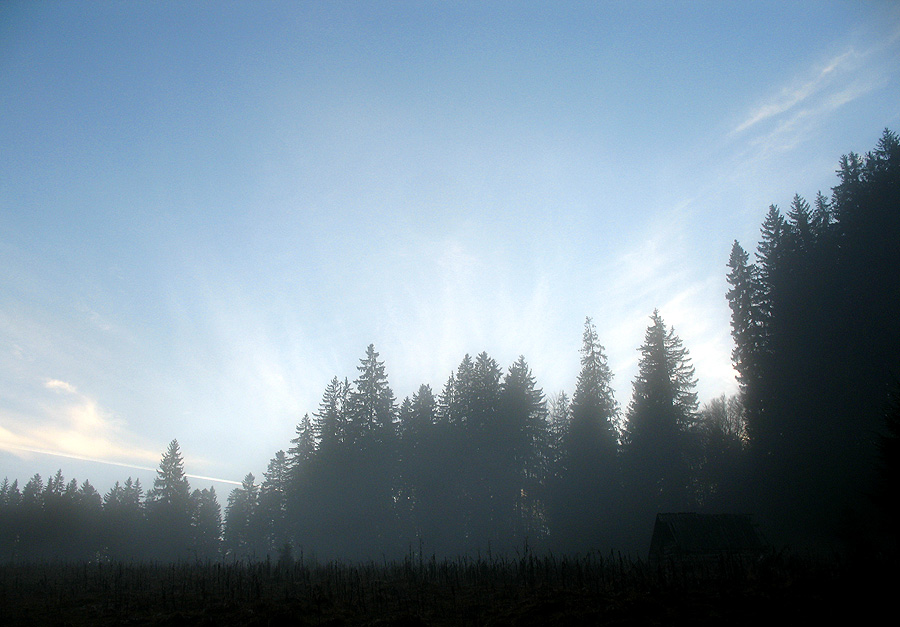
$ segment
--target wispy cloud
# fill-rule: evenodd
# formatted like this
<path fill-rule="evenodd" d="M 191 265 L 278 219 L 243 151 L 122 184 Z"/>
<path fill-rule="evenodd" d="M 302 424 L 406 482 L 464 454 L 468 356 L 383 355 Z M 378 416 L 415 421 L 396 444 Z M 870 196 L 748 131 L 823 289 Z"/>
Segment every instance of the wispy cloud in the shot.
<path fill-rule="evenodd" d="M 641 239 L 624 243 L 620 253 L 600 270 L 607 279 L 598 300 L 600 304 L 595 319 L 615 375 L 614 384 L 618 400 L 624 409 L 631 396 L 631 384 L 638 370 L 639 350 L 653 310 L 658 309 L 667 325 L 674 328 L 692 357 L 699 383 L 698 392 L 701 400 L 737 389 L 730 359 L 731 344 L 728 308 L 724 298 L 724 279 L 716 268 L 711 269 L 707 260 L 698 261 L 692 251 L 692 238 L 684 227 L 684 215 L 690 212 L 692 201 L 685 201 L 660 214 L 645 230 Z"/>
<path fill-rule="evenodd" d="M 822 67 L 815 69 L 811 72 L 812 76 L 802 79 L 799 83 L 784 88 L 777 94 L 751 111 L 744 121 L 736 126 L 732 133 L 740 133 L 760 123 L 781 115 L 798 107 L 832 85 L 841 75 L 845 75 L 858 66 L 863 55 L 850 48 L 826 62 Z"/>
<path fill-rule="evenodd" d="M 109 321 L 83 301 L 79 301 L 76 305 L 76 310 L 92 325 L 101 331 L 108 332 L 113 330 L 113 326 Z"/>
<path fill-rule="evenodd" d="M 824 95 L 808 106 L 797 110 L 777 123 L 772 129 L 751 140 L 750 144 L 759 157 L 764 158 L 774 152 L 794 149 L 807 137 L 814 133 L 820 121 L 827 117 L 838 109 L 864 95 L 877 87 L 877 83 L 857 81 L 838 91 Z"/>
<path fill-rule="evenodd" d="M 900 38 L 900 24 L 889 33 L 863 48 L 849 46 L 838 54 L 815 66 L 788 86 L 782 88 L 749 111 L 727 136 L 732 139 L 741 136 L 749 140 L 748 145 L 756 157 L 766 159 L 773 153 L 793 149 L 818 131 L 823 123 L 834 116 L 838 110 L 884 86 L 896 76 L 895 68 L 898 56 L 897 43 Z"/>
<path fill-rule="evenodd" d="M 848 114 L 846 109 L 889 93 L 889 87 L 896 79 L 896 67 L 900 52 L 897 45 L 900 40 L 900 21 L 888 35 L 859 37 L 865 44 L 845 45 L 840 52 L 824 58 L 793 79 L 788 78 L 774 85 L 768 94 L 754 105 L 747 108 L 730 130 L 721 136 L 721 143 L 715 151 L 720 174 L 714 178 L 714 187 L 721 189 L 726 179 L 733 188 L 741 185 L 760 188 L 755 181 L 765 172 L 772 176 L 771 167 L 818 137 L 825 137 L 835 121 Z M 748 198 L 754 194 L 753 189 L 748 189 Z"/>
<path fill-rule="evenodd" d="M 56 390 L 69 393 L 70 394 L 76 394 L 77 392 L 76 388 L 72 385 L 64 381 L 53 379 L 49 379 L 45 382 L 45 386 L 47 389 Z"/>
<path fill-rule="evenodd" d="M 128 431 L 126 422 L 98 404 L 96 400 L 78 391 L 74 385 L 58 379 L 47 379 L 42 386 L 54 395 L 39 395 L 33 399 L 33 410 L 27 415 L 7 409 L 0 408 L 0 416 L 3 426 L 0 430 L 0 449 L 15 452 L 27 451 L 58 455 L 107 463 L 131 465 L 156 462 L 160 453 L 134 444 L 134 436 Z"/>

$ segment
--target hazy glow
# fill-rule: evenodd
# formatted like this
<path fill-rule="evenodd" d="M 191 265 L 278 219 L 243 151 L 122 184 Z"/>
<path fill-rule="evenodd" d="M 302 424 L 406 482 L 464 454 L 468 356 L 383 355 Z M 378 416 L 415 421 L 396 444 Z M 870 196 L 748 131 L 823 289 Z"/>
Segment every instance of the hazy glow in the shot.
<path fill-rule="evenodd" d="M 48 379 L 44 385 L 45 389 L 66 394 L 62 399 L 46 397 L 39 403 L 40 415 L 18 414 L 0 409 L 0 450 L 15 451 L 28 451 L 121 465 L 137 461 L 154 462 L 160 459 L 159 453 L 129 444 L 136 438 L 128 431 L 126 422 L 99 406 L 95 400 L 77 392 L 76 387 L 62 380 Z"/>
<path fill-rule="evenodd" d="M 578 3 L 561 8 L 523 4 L 332 5 L 231 3 L 213 8 L 190 3 L 104 4 L 74 2 L 5 4 L 0 11 L 0 265 L 0 478 L 51 472 L 25 450 L 143 470 L 155 468 L 170 439 L 177 438 L 194 478 L 260 476 L 276 450 L 288 448 L 303 412 L 314 412 L 331 377 L 354 379 L 366 345 L 375 343 L 399 401 L 427 382 L 437 393 L 465 355 L 486 351 L 505 368 L 523 354 L 546 394 L 574 390 L 584 317 L 591 316 L 608 355 L 618 402 L 627 407 L 645 329 L 655 307 L 681 337 L 695 364 L 701 402 L 735 390 L 724 273 L 733 238 L 753 249 L 767 205 L 830 189 L 839 155 L 872 146 L 885 126 L 900 129 L 900 9 L 880 3 L 757 5 Z"/>

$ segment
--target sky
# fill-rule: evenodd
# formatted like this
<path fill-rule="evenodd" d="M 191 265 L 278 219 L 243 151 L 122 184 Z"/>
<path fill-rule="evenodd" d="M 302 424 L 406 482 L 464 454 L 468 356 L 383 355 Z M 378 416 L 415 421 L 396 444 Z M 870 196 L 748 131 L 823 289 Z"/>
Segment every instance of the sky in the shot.
<path fill-rule="evenodd" d="M 437 393 L 465 355 L 485 351 L 505 368 L 523 354 L 546 395 L 573 391 L 585 318 L 591 316 L 608 356 L 619 406 L 627 407 L 648 318 L 656 307 L 691 353 L 701 402 L 735 391 L 725 274 L 733 239 L 753 251 L 769 204 L 787 208 L 794 194 L 830 193 L 841 154 L 871 150 L 885 127 L 900 131 L 900 7 L 890 2 L 220 2 L 11 2 L 0 4 L 0 476 L 24 482 L 35 473 L 89 480 L 102 491 L 132 475 L 148 487 L 169 440 L 178 439 L 192 487 L 216 486 L 220 501 L 250 471 L 259 479 L 277 450 L 288 448 L 302 414 L 314 412 L 331 377 L 354 379 L 367 345 L 374 343 L 399 401 L 427 382 Z"/>

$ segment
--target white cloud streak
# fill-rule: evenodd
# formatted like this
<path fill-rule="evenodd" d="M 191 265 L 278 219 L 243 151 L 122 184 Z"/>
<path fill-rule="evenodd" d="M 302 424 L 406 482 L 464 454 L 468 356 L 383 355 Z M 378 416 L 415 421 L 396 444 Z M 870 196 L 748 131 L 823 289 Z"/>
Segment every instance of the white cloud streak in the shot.
<path fill-rule="evenodd" d="M 93 399 L 77 390 L 72 384 L 58 379 L 46 379 L 43 388 L 64 396 L 40 396 L 34 399 L 34 411 L 27 415 L 0 408 L 0 419 L 4 426 L 0 427 L 0 449 L 12 452 L 30 451 L 114 464 L 134 465 L 136 461 L 153 462 L 159 458 L 158 453 L 131 443 L 134 438 L 127 429 L 126 422 L 103 408 Z"/>
<path fill-rule="evenodd" d="M 895 78 L 897 55 L 896 44 L 900 36 L 900 24 L 886 36 L 863 49 L 850 47 L 808 71 L 806 75 L 785 87 L 751 110 L 727 136 L 732 138 L 752 132 L 759 133 L 749 138 L 749 145 L 757 159 L 767 159 L 774 153 L 791 150 L 816 133 L 823 122 L 831 117 L 840 109 L 882 87 Z"/>
<path fill-rule="evenodd" d="M 793 109 L 825 89 L 836 80 L 839 75 L 848 73 L 859 65 L 861 55 L 851 48 L 829 60 L 821 69 L 814 71 L 812 78 L 803 80 L 800 84 L 784 88 L 776 95 L 753 110 L 745 120 L 736 126 L 732 133 L 740 133 L 767 120 L 777 117 Z"/>
<path fill-rule="evenodd" d="M 12 452 L 18 451 L 26 453 L 32 453 L 89 462 L 150 472 L 157 472 L 156 468 L 128 463 L 120 462 L 74 454 L 25 446 L 8 445 L 5 450 Z M 238 481 L 207 476 L 188 473 L 184 473 L 186 477 L 206 481 L 210 481 L 233 485 L 242 485 L 242 482 Z M 5 430 L 0 426 L 0 437 L 3 437 Z M 0 445 L 0 449 L 4 448 Z"/>
<path fill-rule="evenodd" d="M 77 390 L 74 386 L 64 381 L 53 379 L 49 379 L 45 382 L 45 386 L 47 389 L 56 390 L 69 393 L 70 394 L 76 394 Z"/>

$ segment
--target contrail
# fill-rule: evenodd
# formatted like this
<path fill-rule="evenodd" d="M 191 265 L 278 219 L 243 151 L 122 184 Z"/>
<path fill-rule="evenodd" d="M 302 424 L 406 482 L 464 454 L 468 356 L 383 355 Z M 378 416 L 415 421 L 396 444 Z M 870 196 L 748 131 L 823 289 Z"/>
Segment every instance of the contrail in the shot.
<path fill-rule="evenodd" d="M 156 472 L 155 468 L 137 465 L 121 462 L 112 461 L 72 454 L 59 452 L 36 448 L 8 444 L 4 444 L 2 448 L 13 449 L 28 452 L 47 455 L 63 457 L 77 460 L 116 466 L 146 471 L 152 472 Z M 236 481 L 186 473 L 186 477 L 207 481 L 212 481 L 240 486 L 243 483 Z"/>
<path fill-rule="evenodd" d="M 200 480 L 208 481 L 212 481 L 230 484 L 234 485 L 239 486 L 243 485 L 242 482 L 211 477 L 204 476 L 185 473 L 185 476 L 188 477 Z"/>

